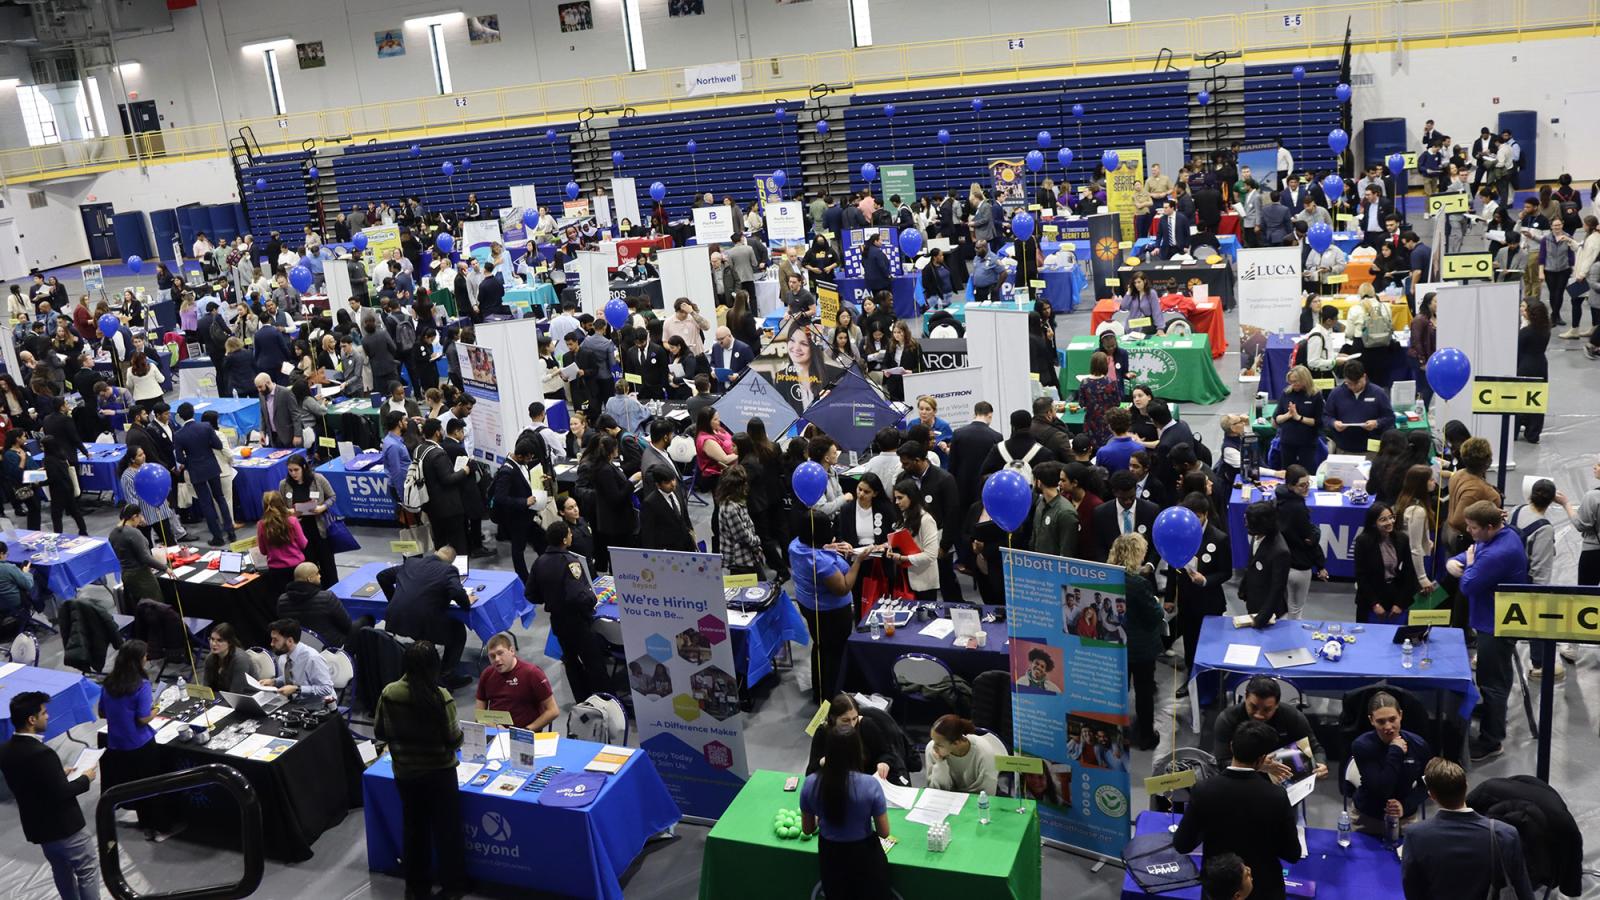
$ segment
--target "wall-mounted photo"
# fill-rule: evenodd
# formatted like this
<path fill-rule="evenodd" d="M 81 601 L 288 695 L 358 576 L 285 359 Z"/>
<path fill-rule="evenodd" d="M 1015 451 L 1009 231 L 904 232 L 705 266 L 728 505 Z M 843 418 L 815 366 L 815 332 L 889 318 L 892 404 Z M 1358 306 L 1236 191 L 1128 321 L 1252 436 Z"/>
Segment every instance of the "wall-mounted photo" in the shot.
<path fill-rule="evenodd" d="M 704 0 L 669 0 L 668 11 L 670 17 L 679 17 L 705 14 Z"/>
<path fill-rule="evenodd" d="M 375 40 L 378 58 L 396 57 L 405 55 L 404 35 L 400 29 L 388 29 L 375 32 Z"/>
<path fill-rule="evenodd" d="M 467 16 L 467 25 L 469 40 L 471 44 L 490 44 L 500 42 L 502 38 L 497 14 Z"/>
<path fill-rule="evenodd" d="M 580 2 L 563 3 L 558 6 L 562 33 L 584 31 L 593 29 L 592 3 L 587 0 L 580 0 Z"/>
<path fill-rule="evenodd" d="M 323 41 L 296 43 L 298 63 L 300 69 L 308 69 L 326 67 L 326 61 Z"/>

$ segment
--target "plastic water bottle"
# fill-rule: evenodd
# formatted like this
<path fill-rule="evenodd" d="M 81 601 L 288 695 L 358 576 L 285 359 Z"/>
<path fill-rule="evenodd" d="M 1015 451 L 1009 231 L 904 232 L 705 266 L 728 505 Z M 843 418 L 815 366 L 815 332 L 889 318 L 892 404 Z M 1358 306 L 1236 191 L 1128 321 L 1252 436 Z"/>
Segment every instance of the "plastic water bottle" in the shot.
<path fill-rule="evenodd" d="M 871 639 L 875 641 L 880 640 L 884 632 L 884 627 L 881 617 L 873 616 L 870 622 L 870 633 Z"/>
<path fill-rule="evenodd" d="M 1414 665 L 1414 649 L 1411 639 L 1406 639 L 1402 646 L 1402 657 L 1401 664 L 1403 669 L 1412 669 Z"/>
<path fill-rule="evenodd" d="M 989 825 L 991 820 L 989 815 L 990 805 L 990 799 L 986 792 L 981 790 L 977 800 L 979 815 L 979 820 L 981 825 Z"/>
<path fill-rule="evenodd" d="M 1338 834 L 1337 841 L 1339 846 L 1343 848 L 1349 848 L 1351 845 L 1351 833 L 1352 827 L 1351 818 L 1348 810 L 1342 810 L 1338 819 L 1337 830 Z"/>
<path fill-rule="evenodd" d="M 1386 847 L 1392 849 L 1398 846 L 1400 842 L 1400 818 L 1392 813 L 1386 813 L 1384 821 L 1384 841 Z"/>

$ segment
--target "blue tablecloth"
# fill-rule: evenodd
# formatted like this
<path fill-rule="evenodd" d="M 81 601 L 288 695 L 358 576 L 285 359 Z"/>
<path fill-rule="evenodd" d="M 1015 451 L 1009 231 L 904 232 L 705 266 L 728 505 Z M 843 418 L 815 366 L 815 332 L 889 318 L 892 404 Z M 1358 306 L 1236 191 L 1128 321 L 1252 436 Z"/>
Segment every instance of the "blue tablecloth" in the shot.
<path fill-rule="evenodd" d="M 102 691 L 99 686 L 77 672 L 31 666 L 25 666 L 0 678 L 0 709 L 8 709 L 12 697 L 23 692 L 38 691 L 49 695 L 48 703 L 49 720 L 43 739 L 48 741 L 77 725 L 98 720 L 97 707 Z M 14 733 L 13 723 L 8 715 L 0 718 L 0 741 L 9 739 Z"/>
<path fill-rule="evenodd" d="M 42 553 L 30 548 L 27 559 L 33 563 L 32 575 L 37 593 L 44 587 L 61 600 L 72 599 L 83 588 L 108 575 L 120 575 L 121 567 L 107 541 L 97 537 L 63 536 L 62 540 L 75 540 L 81 542 L 70 548 L 62 548 L 54 560 L 45 560 Z M 52 533 L 17 528 L 16 535 L 25 547 L 41 537 Z M 8 557 L 11 562 L 20 564 L 25 558 L 13 543 Z"/>
<path fill-rule="evenodd" d="M 127 452 L 126 444 L 91 443 L 86 445 L 90 452 L 90 457 L 79 457 L 78 468 L 79 487 L 81 492 L 110 492 L 118 505 L 123 502 L 124 496 L 119 479 L 118 469 Z M 33 460 L 35 467 L 42 466 L 42 453 L 34 453 Z"/>
<path fill-rule="evenodd" d="M 1235 628 L 1226 617 L 1207 617 L 1203 624 L 1196 652 L 1191 694 L 1196 714 L 1199 702 L 1255 674 L 1273 675 L 1304 690 L 1343 691 L 1368 686 L 1382 680 L 1411 691 L 1445 690 L 1462 696 L 1458 714 L 1467 721 L 1479 698 L 1461 629 L 1434 627 L 1426 646 L 1431 665 L 1406 669 L 1401 666 L 1401 647 L 1391 641 L 1398 625 L 1367 624 L 1353 643 L 1347 643 L 1338 663 L 1319 658 L 1312 664 L 1277 670 L 1265 657 L 1265 652 L 1312 646 L 1312 631 L 1301 626 L 1320 624 L 1316 621 L 1283 620 L 1265 629 Z M 1262 647 L 1262 652 L 1253 666 L 1230 665 L 1223 662 L 1230 643 Z M 1341 623 L 1346 634 L 1357 625 Z M 1425 657 L 1421 649 L 1415 654 L 1418 662 Z"/>
<path fill-rule="evenodd" d="M 531 627 L 536 609 L 525 599 L 523 583 L 514 572 L 473 568 L 463 580 L 464 586 L 474 589 L 478 595 L 469 613 L 454 605 L 448 610 L 452 617 L 465 623 L 481 639 L 485 641 L 519 621 L 524 628 Z M 377 573 L 398 563 L 389 561 L 375 561 L 364 565 L 335 584 L 331 590 L 353 617 L 370 615 L 379 620 L 384 619 L 387 601 L 381 589 L 366 598 L 356 597 L 354 593 L 366 585 L 376 583 Z"/>
<path fill-rule="evenodd" d="M 467 873 L 472 879 L 573 897 L 619 900 L 625 895 L 617 879 L 627 870 L 649 839 L 675 824 L 682 815 L 648 756 L 637 750 L 615 775 L 608 776 L 590 804 L 580 808 L 560 808 L 538 804 L 539 793 L 519 790 L 512 796 L 486 795 L 483 787 L 461 786 L 461 821 L 466 843 Z M 363 786 L 368 864 L 371 870 L 398 874 L 401 868 L 402 818 L 390 757 L 386 754 L 363 773 Z M 540 765 L 561 766 L 565 772 L 581 772 L 603 745 L 561 737 L 555 756 L 539 760 Z"/>
<path fill-rule="evenodd" d="M 907 653 L 920 653 L 940 659 L 957 675 L 971 681 L 984 671 L 1008 669 L 1008 628 L 1005 622 L 985 622 L 982 626 L 987 635 L 987 645 L 980 649 L 955 648 L 950 637 L 936 639 L 925 636 L 919 632 L 929 624 L 914 622 L 897 630 L 895 635 L 873 640 L 869 633 L 853 632 L 847 641 L 839 684 L 840 689 L 892 696 L 898 692 L 892 668 L 896 660 Z M 985 607 L 986 614 L 1001 608 Z M 810 615 L 804 610 L 800 610 L 803 616 Z"/>
<path fill-rule="evenodd" d="M 263 513 L 262 496 L 264 492 L 276 491 L 287 474 L 288 462 L 293 453 L 274 459 L 270 458 L 270 454 L 278 451 L 257 448 L 248 460 L 242 458 L 236 449 L 233 462 L 236 473 L 234 484 L 234 518 L 239 521 L 257 521 Z"/>
<path fill-rule="evenodd" d="M 910 274 L 892 277 L 892 289 L 894 300 L 894 314 L 896 318 L 915 318 L 920 278 L 915 274 Z M 842 302 L 856 309 L 860 309 L 863 301 L 868 294 L 864 279 L 841 276 L 835 278 Z"/>
<path fill-rule="evenodd" d="M 1300 339 L 1301 335 L 1269 334 L 1260 371 L 1260 390 L 1265 390 L 1274 402 L 1286 390 L 1286 379 L 1295 343 Z M 1387 358 L 1390 368 L 1389 376 L 1392 381 L 1416 380 L 1416 366 L 1406 349 L 1391 345 Z"/>
<path fill-rule="evenodd" d="M 1400 862 L 1393 851 L 1386 850 L 1378 838 L 1357 832 L 1353 833 L 1351 847 L 1339 848 L 1337 831 L 1309 827 L 1306 831 L 1307 858 L 1287 865 L 1287 882 L 1315 882 L 1317 898 L 1396 898 L 1402 895 Z M 1121 897 L 1125 900 L 1148 900 L 1152 898 L 1168 898 L 1172 900 L 1199 900 L 1202 891 L 1197 887 L 1148 895 L 1125 873 Z M 1135 835 L 1163 832 L 1182 819 L 1180 815 L 1144 811 L 1135 822 Z M 1200 865 L 1199 853 L 1193 855 L 1196 866 Z"/>
<path fill-rule="evenodd" d="M 370 452 L 358 455 L 355 459 L 370 458 L 374 460 L 369 467 L 358 470 L 348 470 L 343 459 L 336 458 L 320 466 L 317 471 L 325 477 L 333 488 L 335 511 L 343 518 L 393 523 L 396 518 L 396 505 L 390 493 L 389 477 L 375 454 Z"/>
<path fill-rule="evenodd" d="M 519 286 L 508 289 L 504 295 L 504 301 L 507 306 L 521 313 L 527 313 L 535 306 L 547 308 L 559 302 L 559 296 L 552 285 L 542 282 L 531 286 Z"/>
<path fill-rule="evenodd" d="M 1087 283 L 1087 279 L 1078 266 L 1059 268 L 1041 268 L 1040 277 L 1045 284 L 1041 297 L 1049 302 L 1056 313 L 1071 312 L 1077 308 L 1081 294 Z"/>
<path fill-rule="evenodd" d="M 757 613 L 746 626 L 730 622 L 736 671 L 745 687 L 752 687 L 773 671 L 772 657 L 778 653 L 785 641 L 791 641 L 804 645 L 809 645 L 809 634 L 799 607 L 780 589 L 779 596 L 771 606 Z M 595 618 L 619 618 L 616 603 L 609 602 L 596 605 Z M 552 631 L 545 646 L 545 655 L 554 661 L 563 658 L 560 647 Z"/>
<path fill-rule="evenodd" d="M 197 420 L 208 410 L 216 410 L 219 415 L 219 426 L 225 428 L 233 428 L 237 436 L 237 443 L 242 443 L 251 431 L 258 430 L 260 426 L 260 402 L 258 397 L 239 398 L 196 397 L 184 397 L 172 402 L 171 406 L 175 409 L 184 402 L 193 404 Z"/>
<path fill-rule="evenodd" d="M 1335 231 L 1333 235 L 1333 243 L 1348 257 L 1351 252 L 1361 245 L 1364 236 L 1362 232 L 1356 231 Z"/>
<path fill-rule="evenodd" d="M 1365 503 L 1354 503 L 1343 493 L 1337 494 L 1338 505 L 1321 505 L 1316 501 L 1319 496 L 1328 496 L 1327 492 L 1315 491 L 1306 501 L 1312 523 L 1320 529 L 1327 570 L 1332 577 L 1355 578 L 1353 555 L 1355 539 L 1363 527 L 1367 513 L 1372 503 L 1371 497 Z M 1251 504 L 1243 501 L 1241 489 L 1236 483 L 1231 493 L 1228 509 L 1228 530 L 1230 534 L 1246 535 L 1245 510 Z M 1245 540 L 1232 541 L 1232 560 L 1234 568 L 1242 568 L 1248 564 L 1250 552 L 1249 542 Z M 1251 503 L 1265 499 L 1260 491 L 1253 491 Z M 1263 481 L 1269 490 L 1281 482 Z"/>

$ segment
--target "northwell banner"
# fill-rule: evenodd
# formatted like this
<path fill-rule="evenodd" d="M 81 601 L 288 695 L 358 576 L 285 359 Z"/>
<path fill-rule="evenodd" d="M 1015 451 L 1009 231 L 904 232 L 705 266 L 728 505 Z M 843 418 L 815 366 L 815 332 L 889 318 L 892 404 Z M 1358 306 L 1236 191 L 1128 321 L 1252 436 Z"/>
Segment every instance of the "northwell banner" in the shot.
<path fill-rule="evenodd" d="M 742 68 L 740 63 L 734 62 L 688 67 L 684 68 L 684 85 L 687 96 L 696 96 L 721 93 L 736 93 L 742 91 Z"/>

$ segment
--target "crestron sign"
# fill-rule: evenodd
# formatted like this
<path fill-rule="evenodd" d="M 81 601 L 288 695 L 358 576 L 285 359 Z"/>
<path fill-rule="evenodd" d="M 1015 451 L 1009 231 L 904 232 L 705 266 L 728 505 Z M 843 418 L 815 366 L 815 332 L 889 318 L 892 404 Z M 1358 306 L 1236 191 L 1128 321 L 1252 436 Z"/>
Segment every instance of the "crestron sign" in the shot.
<path fill-rule="evenodd" d="M 741 63 L 734 62 L 690 67 L 684 68 L 684 83 L 686 95 L 693 96 L 722 93 L 736 93 L 743 90 Z"/>

